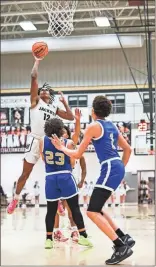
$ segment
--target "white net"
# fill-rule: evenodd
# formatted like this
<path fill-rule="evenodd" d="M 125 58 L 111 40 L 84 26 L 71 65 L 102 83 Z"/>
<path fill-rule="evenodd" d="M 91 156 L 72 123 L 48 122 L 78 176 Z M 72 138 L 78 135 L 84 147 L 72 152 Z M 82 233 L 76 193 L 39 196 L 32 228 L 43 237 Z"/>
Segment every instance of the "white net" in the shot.
<path fill-rule="evenodd" d="M 55 37 L 63 37 L 71 34 L 74 29 L 73 24 L 73 19 L 75 11 L 77 7 L 78 1 L 76 0 L 77 1 L 72 0 L 74 1 L 43 1 L 42 4 L 43 9 L 45 9 L 48 14 L 49 20 L 49 22 L 48 33 Z"/>

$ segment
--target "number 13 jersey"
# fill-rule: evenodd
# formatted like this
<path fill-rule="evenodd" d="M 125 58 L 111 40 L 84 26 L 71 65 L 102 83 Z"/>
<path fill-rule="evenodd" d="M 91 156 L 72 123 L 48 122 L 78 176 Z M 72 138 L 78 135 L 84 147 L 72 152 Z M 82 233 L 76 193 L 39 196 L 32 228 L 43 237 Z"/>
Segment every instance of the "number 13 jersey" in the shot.
<path fill-rule="evenodd" d="M 117 128 L 112 122 L 104 120 L 97 120 L 96 122 L 100 124 L 102 131 L 101 136 L 98 138 L 92 139 L 93 144 L 98 158 L 100 163 L 101 163 L 110 159 L 115 158 L 120 158 L 117 149 L 118 139 L 119 133 Z"/>
<path fill-rule="evenodd" d="M 42 99 L 39 99 L 39 101 L 35 108 L 31 109 L 30 110 L 31 129 L 31 135 L 38 138 L 44 136 L 44 127 L 45 121 L 50 119 L 56 117 L 56 114 L 58 106 L 55 100 L 54 102 L 53 100 L 52 104 L 48 104 L 43 101 Z"/>

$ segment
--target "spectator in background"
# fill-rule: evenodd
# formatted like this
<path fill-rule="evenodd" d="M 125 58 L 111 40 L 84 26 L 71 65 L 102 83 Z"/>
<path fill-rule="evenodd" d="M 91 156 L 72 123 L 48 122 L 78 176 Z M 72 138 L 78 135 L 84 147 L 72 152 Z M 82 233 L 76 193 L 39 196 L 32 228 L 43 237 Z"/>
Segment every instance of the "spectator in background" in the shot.
<path fill-rule="evenodd" d="M 23 123 L 23 115 L 22 117 L 23 110 L 18 108 L 14 109 L 13 108 L 12 115 L 12 121 L 13 125 L 18 126 L 16 125 L 20 125 L 20 127 Z"/>
<path fill-rule="evenodd" d="M 119 186 L 120 200 L 120 205 L 124 205 L 125 203 L 127 191 L 129 190 L 129 187 L 125 181 L 124 179 Z"/>
<path fill-rule="evenodd" d="M 4 191 L 1 185 L 0 186 L 0 202 L 1 208 L 3 206 L 7 206 L 7 196 Z M 1 222 L 2 224 L 2 221 Z"/>
<path fill-rule="evenodd" d="M 4 128 L 1 128 L 1 148 L 6 148 L 7 146 L 7 134 Z"/>
<path fill-rule="evenodd" d="M 88 200 L 89 202 L 94 188 L 94 185 L 92 181 L 91 181 L 89 185 L 88 186 Z"/>
<path fill-rule="evenodd" d="M 84 183 L 82 190 L 83 200 L 83 205 L 84 209 L 86 209 L 87 211 L 89 200 L 88 202 L 89 198 L 89 189 L 88 184 L 85 180 Z"/>
<path fill-rule="evenodd" d="M 14 199 L 14 197 L 16 189 L 16 180 L 13 185 L 12 191 L 12 195 Z"/>
<path fill-rule="evenodd" d="M 38 181 L 36 181 L 34 185 L 34 189 L 35 201 L 35 207 L 39 207 L 39 201 L 40 191 L 40 187 Z"/>
<path fill-rule="evenodd" d="M 105 205 L 107 208 L 108 202 L 110 202 L 109 205 L 110 203 L 112 208 L 113 207 L 114 209 L 115 205 L 116 193 L 116 190 L 114 193 L 113 191 L 110 197 Z"/>
<path fill-rule="evenodd" d="M 24 187 L 21 193 L 22 197 L 22 208 L 25 209 L 26 208 L 27 198 L 27 197 L 29 194 L 27 191 L 26 187 Z"/>
<path fill-rule="evenodd" d="M 21 129 L 20 134 L 20 143 L 21 147 L 25 147 L 26 139 L 26 131 L 25 127 L 21 127 L 20 131 Z"/>
<path fill-rule="evenodd" d="M 140 204 L 147 203 L 148 203 L 149 195 L 149 187 L 147 183 L 147 181 L 143 180 L 140 181 L 139 192 L 139 202 Z"/>
<path fill-rule="evenodd" d="M 5 197 L 6 195 L 4 192 L 4 191 L 1 185 L 0 186 L 0 195 Z"/>

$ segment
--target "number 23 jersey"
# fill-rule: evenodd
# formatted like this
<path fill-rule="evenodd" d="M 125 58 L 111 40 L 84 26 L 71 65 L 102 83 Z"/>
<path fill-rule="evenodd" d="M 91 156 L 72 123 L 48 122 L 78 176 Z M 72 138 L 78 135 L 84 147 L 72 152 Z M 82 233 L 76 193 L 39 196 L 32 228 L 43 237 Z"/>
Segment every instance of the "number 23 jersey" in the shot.
<path fill-rule="evenodd" d="M 46 173 L 60 172 L 67 171 L 71 172 L 72 170 L 70 160 L 70 158 L 65 154 L 63 152 L 56 149 L 49 138 L 46 136 L 44 136 L 43 139 L 43 153 L 45 164 Z M 64 139 L 65 145 L 66 147 L 67 143 L 67 139 Z"/>
<path fill-rule="evenodd" d="M 120 157 L 117 150 L 118 140 L 119 133 L 117 128 L 111 121 L 101 120 L 97 120 L 96 122 L 100 124 L 102 131 L 101 136 L 98 138 L 92 139 L 93 144 L 98 158 L 100 163 L 101 163 L 104 161 L 106 161 L 113 158 L 120 158 Z"/>
<path fill-rule="evenodd" d="M 44 136 L 44 127 L 45 121 L 56 117 L 56 113 L 58 108 L 57 102 L 55 101 L 52 102 L 52 104 L 48 104 L 46 103 L 41 99 L 39 99 L 39 101 L 35 108 L 31 109 L 30 110 L 31 129 L 31 135 L 33 135 L 35 137 L 40 137 Z"/>

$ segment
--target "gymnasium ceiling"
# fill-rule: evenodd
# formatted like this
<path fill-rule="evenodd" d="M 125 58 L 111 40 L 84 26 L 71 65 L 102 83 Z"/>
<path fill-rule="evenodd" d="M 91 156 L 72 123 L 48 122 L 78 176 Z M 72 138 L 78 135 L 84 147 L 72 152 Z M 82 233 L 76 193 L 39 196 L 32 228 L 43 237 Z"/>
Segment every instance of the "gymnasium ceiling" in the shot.
<path fill-rule="evenodd" d="M 105 34 L 110 34 L 116 32 L 115 24 L 112 18 L 115 18 L 116 23 L 118 27 L 118 31 L 122 33 L 123 32 L 129 34 L 137 34 L 145 31 L 145 25 L 151 25 L 147 27 L 154 32 L 155 28 L 155 0 L 151 1 L 148 0 L 148 12 L 147 10 L 147 6 L 139 6 L 141 7 L 133 6 L 129 6 L 128 1 L 123 0 L 118 1 L 114 0 L 115 1 L 79 1 L 76 12 L 74 16 L 74 30 L 71 36 Z M 43 1 L 28 1 L 1 1 L 1 39 L 13 39 L 26 38 L 45 37 L 49 37 L 49 34 L 47 33 L 48 23 L 48 17 L 46 13 L 42 8 L 41 3 Z M 111 27 L 103 28 L 97 26 L 94 19 L 98 16 L 106 16 L 110 19 Z M 37 27 L 37 31 L 24 31 L 18 23 L 25 20 L 33 21 L 33 24 Z"/>

